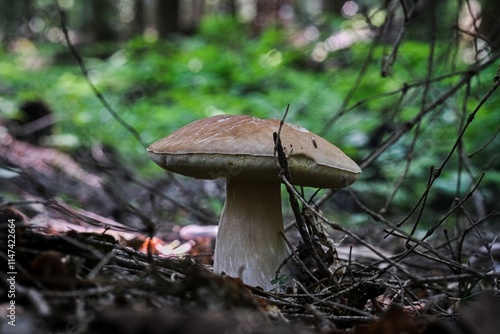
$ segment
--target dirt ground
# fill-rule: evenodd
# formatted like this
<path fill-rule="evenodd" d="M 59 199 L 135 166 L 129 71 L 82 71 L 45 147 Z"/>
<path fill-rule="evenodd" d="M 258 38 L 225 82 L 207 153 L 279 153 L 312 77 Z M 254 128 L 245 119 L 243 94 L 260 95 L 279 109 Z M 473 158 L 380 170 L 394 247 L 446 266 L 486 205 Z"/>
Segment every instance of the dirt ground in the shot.
<path fill-rule="evenodd" d="M 165 176 L 159 180 L 142 181 L 134 172 L 120 165 L 119 159 L 112 149 L 99 146 L 70 153 L 25 142 L 4 133 L 0 136 L 0 263 L 1 268 L 0 333 L 324 333 L 497 333 L 500 327 L 498 287 L 500 255 L 500 243 L 482 245 L 474 240 L 489 240 L 493 231 L 487 226 L 477 225 L 466 227 L 456 235 L 461 238 L 459 250 L 451 249 L 457 239 L 426 242 L 408 237 L 403 230 L 395 230 L 393 242 L 367 243 L 363 236 L 373 233 L 373 228 L 350 230 L 331 222 L 324 222 L 325 230 L 310 223 L 319 219 L 314 213 L 305 216 L 308 234 L 302 235 L 292 228 L 287 234 L 296 246 L 295 258 L 309 270 L 288 286 L 269 291 L 245 285 L 239 279 L 213 274 L 211 270 L 214 236 L 190 234 L 183 236 L 176 222 L 181 220 L 193 226 L 217 225 L 217 216 L 207 208 L 203 199 L 223 197 L 223 185 L 216 182 L 186 182 Z M 336 229 L 348 236 L 349 241 L 333 246 L 330 232 Z M 374 220 L 383 219 L 379 214 L 367 212 Z"/>

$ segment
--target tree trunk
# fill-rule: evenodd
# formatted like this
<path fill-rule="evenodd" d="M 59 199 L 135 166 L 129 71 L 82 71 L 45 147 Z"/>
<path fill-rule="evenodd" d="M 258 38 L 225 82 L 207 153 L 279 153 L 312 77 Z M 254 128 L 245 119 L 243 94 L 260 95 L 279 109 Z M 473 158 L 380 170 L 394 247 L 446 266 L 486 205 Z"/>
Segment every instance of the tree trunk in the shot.
<path fill-rule="evenodd" d="M 33 17 L 34 12 L 31 0 L 24 0 L 22 1 L 15 1 L 9 2 L 5 1 L 0 4 L 0 30 L 4 35 L 3 41 L 7 46 L 10 41 L 21 36 L 25 37 L 29 35 L 31 32 L 29 28 L 29 22 Z"/>
<path fill-rule="evenodd" d="M 489 45 L 494 52 L 500 50 L 500 0 L 483 0 L 481 3 L 482 7 L 481 12 L 481 21 L 480 30 L 481 34 L 485 36 Z"/>
<path fill-rule="evenodd" d="M 323 8 L 324 12 L 333 14 L 337 15 L 341 15 L 341 12 L 342 8 L 347 0 L 324 0 L 323 3 Z"/>
<path fill-rule="evenodd" d="M 91 0 L 91 5 L 92 15 L 91 19 L 90 26 L 92 33 L 92 40 L 99 42 L 104 42 L 113 41 L 117 39 L 117 34 L 113 28 L 111 23 L 115 18 L 116 20 L 115 9 L 112 1 Z"/>
<path fill-rule="evenodd" d="M 173 33 L 179 32 L 180 30 L 179 20 L 180 0 L 157 0 L 157 27 L 160 38 L 164 39 Z"/>
<path fill-rule="evenodd" d="M 134 3 L 135 10 L 135 14 L 133 32 L 134 35 L 142 35 L 145 29 L 145 7 L 144 0 L 135 0 Z"/>

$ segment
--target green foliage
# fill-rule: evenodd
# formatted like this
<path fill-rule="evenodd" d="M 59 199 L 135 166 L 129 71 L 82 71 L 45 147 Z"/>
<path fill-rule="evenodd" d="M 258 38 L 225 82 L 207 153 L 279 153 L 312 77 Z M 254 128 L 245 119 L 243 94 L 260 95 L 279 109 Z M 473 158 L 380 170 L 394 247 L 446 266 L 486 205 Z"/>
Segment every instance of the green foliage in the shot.
<path fill-rule="evenodd" d="M 392 53 L 391 45 L 376 46 L 370 59 L 371 44 L 360 42 L 345 50 L 330 54 L 329 59 L 334 65 L 337 58 L 349 61 L 342 65 L 326 66 L 320 71 L 315 70 L 309 57 L 313 47 L 294 48 L 285 32 L 277 28 L 270 28 L 257 37 L 249 38 L 245 26 L 229 18 L 214 16 L 205 18 L 195 36 L 169 41 L 140 38 L 131 40 L 103 60 L 88 50 L 83 54 L 90 78 L 121 117 L 138 131 L 146 142 L 152 142 L 197 119 L 221 113 L 254 115 L 260 117 L 281 118 L 286 107 L 290 103 L 289 121 L 301 124 L 314 132 L 324 131 L 324 136 L 340 147 L 357 161 L 362 161 L 376 149 L 370 144 L 377 130 L 389 123 L 389 131 L 380 138 L 382 142 L 458 81 L 462 72 L 469 66 L 460 60 L 460 54 L 451 52 L 453 44 L 436 43 L 432 65 L 432 77 L 453 73 L 457 74 L 432 82 L 424 89 L 431 51 L 429 43 L 405 41 L 394 55 L 389 77 L 380 76 L 382 63 Z M 76 135 L 81 146 L 101 141 L 118 149 L 134 167 L 145 174 L 160 173 L 148 160 L 143 147 L 111 117 L 92 92 L 68 51 L 59 47 L 37 46 L 28 41 L 23 41 L 13 51 L 0 50 L 0 90 L 3 96 L 0 105 L 2 115 L 12 117 L 13 104 L 39 97 L 46 101 L 57 114 L 57 133 Z M 490 67 L 470 82 L 471 94 L 466 95 L 463 90 L 449 98 L 433 112 L 423 118 L 417 132 L 417 126 L 385 151 L 363 174 L 363 181 L 353 185 L 382 203 L 393 192 L 410 154 L 412 158 L 410 167 L 394 199 L 399 209 L 411 208 L 425 188 L 431 166 L 439 166 L 450 151 L 467 117 L 491 84 L 496 68 Z M 482 107 L 464 137 L 463 146 L 470 152 L 482 147 L 494 133 L 500 122 L 500 113 L 496 112 L 500 97 L 497 93 Z M 457 171 L 458 160 L 455 155 L 437 183 L 435 194 L 463 195 L 472 182 L 471 177 Z M 492 159 L 498 146 L 498 137 L 472 158 L 474 175 L 486 169 L 485 184 L 497 183 L 500 176 L 492 171 L 499 161 Z M 343 107 L 350 110 L 327 129 L 323 127 Z M 463 187 L 457 194 L 455 185 L 459 178 Z M 363 68 L 358 88 L 353 90 Z"/>

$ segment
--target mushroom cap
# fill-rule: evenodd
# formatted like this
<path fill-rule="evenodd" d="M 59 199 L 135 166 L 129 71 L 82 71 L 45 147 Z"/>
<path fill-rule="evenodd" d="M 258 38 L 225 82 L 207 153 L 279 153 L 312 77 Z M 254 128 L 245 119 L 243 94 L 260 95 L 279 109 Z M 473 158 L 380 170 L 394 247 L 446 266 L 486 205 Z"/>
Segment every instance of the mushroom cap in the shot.
<path fill-rule="evenodd" d="M 280 121 L 275 119 L 262 119 L 241 115 L 218 115 L 193 122 L 179 129 L 170 135 L 150 145 L 147 150 L 150 158 L 164 169 L 187 176 L 203 179 L 213 179 L 225 177 L 264 182 L 279 182 L 279 170 L 274 153 L 273 133 L 279 130 Z M 338 148 L 322 138 L 297 125 L 286 123 L 282 126 L 280 137 L 283 149 L 286 155 L 293 184 L 321 188 L 341 188 L 349 185 L 357 180 L 361 171 L 360 167 Z"/>

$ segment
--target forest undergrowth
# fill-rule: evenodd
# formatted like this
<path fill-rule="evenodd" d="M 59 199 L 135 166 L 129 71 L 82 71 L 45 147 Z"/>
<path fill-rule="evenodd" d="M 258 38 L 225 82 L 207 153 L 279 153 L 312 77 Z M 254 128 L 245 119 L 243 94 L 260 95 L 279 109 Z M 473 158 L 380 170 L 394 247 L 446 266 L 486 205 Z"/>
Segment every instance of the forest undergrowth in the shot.
<path fill-rule="evenodd" d="M 117 147 L 100 143 L 70 151 L 48 146 L 19 135 L 10 120 L 1 120 L 0 147 L 0 238 L 11 241 L 0 245 L 2 305 L 7 305 L 0 329 L 9 333 L 122 333 L 209 332 L 242 333 L 497 333 L 500 323 L 496 313 L 500 304 L 498 293 L 500 255 L 498 201 L 499 166 L 498 143 L 498 51 L 490 50 L 485 58 L 472 39 L 461 39 L 458 29 L 447 46 L 436 37 L 428 42 L 425 69 L 417 68 L 412 77 L 379 94 L 362 94 L 379 79 L 410 68 L 411 55 L 401 56 L 407 26 L 413 18 L 411 9 L 396 6 L 387 10 L 386 24 L 379 27 L 351 84 L 345 92 L 342 103 L 317 113 L 307 107 L 316 101 L 289 107 L 294 120 L 304 114 L 323 125 L 318 134 L 328 137 L 338 125 L 348 136 L 345 142 L 363 171 L 361 179 L 348 190 L 311 192 L 290 185 L 284 151 L 276 139 L 276 161 L 286 193 L 286 239 L 295 251 L 291 255 L 304 271 L 298 280 L 280 276 L 271 292 L 246 285 L 237 278 L 214 274 L 211 270 L 214 236 L 181 233 L 183 226 L 216 226 L 219 212 L 212 209 L 222 196 L 223 188 L 218 181 L 200 181 L 166 175 L 152 179 L 135 172 Z M 116 108 L 106 91 L 95 85 L 86 62 L 70 39 L 65 13 L 60 11 L 61 24 L 69 54 L 74 58 L 88 86 L 111 122 L 118 124 L 141 146 L 148 146 L 138 130 Z M 466 43 L 479 57 L 469 64 L 456 60 Z M 384 29 L 401 14 L 405 19 L 395 35 Z M 435 12 L 431 11 L 430 31 L 439 34 Z M 376 120 L 367 125 L 362 120 Z"/>

